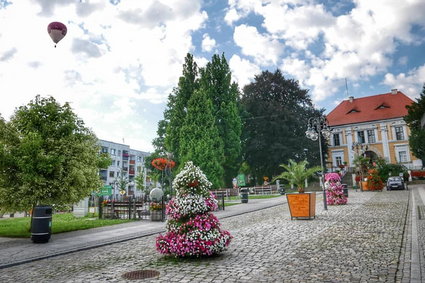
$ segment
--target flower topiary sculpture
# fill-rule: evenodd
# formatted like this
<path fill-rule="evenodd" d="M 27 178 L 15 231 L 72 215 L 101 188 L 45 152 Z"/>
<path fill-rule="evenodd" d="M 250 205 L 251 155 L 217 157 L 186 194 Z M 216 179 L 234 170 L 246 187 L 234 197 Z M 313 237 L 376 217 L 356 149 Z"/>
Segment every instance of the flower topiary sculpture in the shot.
<path fill-rule="evenodd" d="M 337 173 L 329 173 L 325 174 L 325 186 L 326 192 L 327 204 L 332 205 L 343 205 L 347 203 L 347 198 L 344 194 L 343 191 L 343 187 L 340 181 L 341 181 L 340 175 Z"/>
<path fill-rule="evenodd" d="M 168 218 L 166 226 L 167 231 L 165 235 L 159 235 L 156 240 L 156 246 L 158 251 L 163 254 L 173 255 L 177 257 L 195 257 L 216 255 L 222 252 L 229 244 L 232 237 L 228 231 L 220 230 L 220 224 L 216 216 L 211 212 L 217 209 L 217 201 L 215 197 L 209 190 L 212 184 L 208 180 L 201 170 L 190 161 L 185 164 L 183 169 L 176 177 L 173 183 L 173 187 L 176 191 L 176 198 L 172 199 L 167 206 L 166 211 Z"/>

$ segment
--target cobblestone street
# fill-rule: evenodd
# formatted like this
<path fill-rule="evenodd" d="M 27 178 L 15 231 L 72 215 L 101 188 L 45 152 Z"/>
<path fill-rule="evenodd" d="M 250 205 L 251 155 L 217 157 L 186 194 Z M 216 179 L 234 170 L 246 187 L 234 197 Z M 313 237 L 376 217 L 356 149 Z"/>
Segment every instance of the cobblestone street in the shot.
<path fill-rule="evenodd" d="M 0 282 L 128 282 L 121 277 L 126 272 L 149 269 L 160 271 L 159 277 L 143 280 L 143 282 L 402 282 L 408 282 L 406 276 L 410 270 L 405 270 L 409 243 L 403 236 L 409 224 L 409 195 L 412 191 L 355 192 L 350 190 L 348 206 L 329 206 L 327 211 L 322 210 L 322 201 L 318 196 L 316 220 L 291 220 L 287 204 L 259 211 L 221 220 L 223 228 L 229 230 L 234 238 L 228 250 L 222 255 L 211 258 L 181 260 L 162 256 L 155 251 L 155 235 L 138 239 L 16 266 L 0 270 Z M 422 221 L 418 229 L 425 229 Z M 400 254 L 405 256 L 399 263 Z"/>

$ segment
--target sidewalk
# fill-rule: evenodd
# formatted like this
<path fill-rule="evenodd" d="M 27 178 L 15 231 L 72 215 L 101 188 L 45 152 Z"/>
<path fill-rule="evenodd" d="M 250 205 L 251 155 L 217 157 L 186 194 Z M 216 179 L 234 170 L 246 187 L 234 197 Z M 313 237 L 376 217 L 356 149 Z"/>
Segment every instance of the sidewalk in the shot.
<path fill-rule="evenodd" d="M 33 261 L 93 248 L 156 234 L 161 233 L 165 231 L 165 222 L 160 222 L 145 220 L 103 227 L 57 234 L 53 234 L 48 243 L 42 244 L 33 244 L 30 239 L 0 238 L 0 269 L 3 268 Z M 279 205 L 286 203 L 286 196 L 281 196 L 276 198 L 264 199 L 250 199 L 248 203 L 230 206 L 226 207 L 224 211 L 217 211 L 213 213 L 220 219 L 222 219 L 247 213 Z"/>

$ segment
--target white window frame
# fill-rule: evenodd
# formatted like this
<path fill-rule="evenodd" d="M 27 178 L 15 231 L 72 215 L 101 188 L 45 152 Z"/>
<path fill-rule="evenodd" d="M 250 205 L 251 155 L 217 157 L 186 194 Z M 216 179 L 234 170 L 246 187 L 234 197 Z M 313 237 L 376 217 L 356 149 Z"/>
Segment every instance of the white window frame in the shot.
<path fill-rule="evenodd" d="M 345 160 L 344 159 L 344 151 L 332 151 L 332 159 L 333 167 L 338 167 L 338 163 L 337 158 L 338 156 L 338 160 L 340 157 L 341 163 L 342 164 L 344 164 Z"/>
<path fill-rule="evenodd" d="M 377 133 L 375 129 L 369 129 L 365 130 L 365 139 L 367 139 L 367 143 L 371 144 L 376 143 L 377 143 Z M 372 131 L 373 133 L 374 140 L 372 143 L 369 139 L 368 131 Z"/>
<path fill-rule="evenodd" d="M 341 133 L 333 133 L 332 136 L 332 145 L 335 146 L 341 146 L 343 145 L 342 141 L 342 137 Z M 339 140 L 339 145 L 336 145 L 335 142 L 334 135 L 337 135 Z"/>
<path fill-rule="evenodd" d="M 356 138 L 358 143 L 365 144 L 367 143 L 367 135 L 365 134 L 365 130 L 357 130 L 356 133 Z M 364 142 L 360 142 L 359 137 L 359 133 L 362 132 L 363 134 Z"/>
<path fill-rule="evenodd" d="M 406 133 L 404 128 L 406 128 L 402 125 L 394 125 L 393 128 L 393 140 L 399 141 L 406 140 Z M 401 128 L 401 132 L 403 136 L 402 138 L 404 139 L 397 139 L 396 127 L 397 128 Z"/>
<path fill-rule="evenodd" d="M 395 156 L 398 164 L 399 163 L 406 163 L 411 162 L 410 155 L 409 146 L 406 144 L 402 144 L 404 145 L 395 145 Z M 405 161 L 401 161 L 400 158 L 400 153 L 402 152 L 406 152 L 406 159 Z"/>

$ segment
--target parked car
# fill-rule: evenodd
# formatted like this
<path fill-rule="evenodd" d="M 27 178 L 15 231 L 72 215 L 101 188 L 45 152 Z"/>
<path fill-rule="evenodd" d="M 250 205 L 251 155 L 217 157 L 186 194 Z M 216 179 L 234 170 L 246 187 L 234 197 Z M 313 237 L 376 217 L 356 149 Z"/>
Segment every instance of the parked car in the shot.
<path fill-rule="evenodd" d="M 406 189 L 406 187 L 405 183 L 403 179 L 403 177 L 397 176 L 392 176 L 394 177 L 389 177 L 387 181 L 387 189 L 388 191 L 391 190 L 399 189 L 402 190 Z"/>

